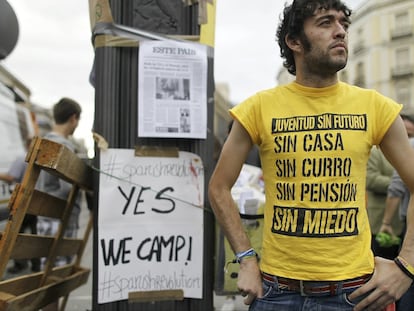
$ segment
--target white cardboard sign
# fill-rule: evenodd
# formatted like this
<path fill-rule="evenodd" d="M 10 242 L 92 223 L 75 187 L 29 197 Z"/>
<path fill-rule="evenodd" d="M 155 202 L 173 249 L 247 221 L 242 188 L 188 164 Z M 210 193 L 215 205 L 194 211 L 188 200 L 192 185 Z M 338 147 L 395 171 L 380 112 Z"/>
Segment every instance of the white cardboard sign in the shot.
<path fill-rule="evenodd" d="M 136 157 L 131 149 L 110 149 L 100 153 L 100 170 L 98 232 L 98 303 L 105 303 L 127 299 L 129 292 L 183 289 L 184 297 L 193 298 L 202 298 L 203 270 L 203 216 L 204 188 L 204 170 L 201 159 L 197 155 L 187 152 L 179 152 L 179 157 Z"/>

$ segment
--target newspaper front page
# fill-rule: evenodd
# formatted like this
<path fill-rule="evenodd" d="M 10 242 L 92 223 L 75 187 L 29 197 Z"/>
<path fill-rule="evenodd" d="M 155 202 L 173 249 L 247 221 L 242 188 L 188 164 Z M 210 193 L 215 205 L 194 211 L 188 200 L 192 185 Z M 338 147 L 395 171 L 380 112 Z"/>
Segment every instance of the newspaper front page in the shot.
<path fill-rule="evenodd" d="M 197 43 L 169 41 L 145 41 L 140 44 L 138 78 L 139 87 L 138 106 L 138 137 L 192 138 L 205 139 L 207 135 L 207 47 Z"/>

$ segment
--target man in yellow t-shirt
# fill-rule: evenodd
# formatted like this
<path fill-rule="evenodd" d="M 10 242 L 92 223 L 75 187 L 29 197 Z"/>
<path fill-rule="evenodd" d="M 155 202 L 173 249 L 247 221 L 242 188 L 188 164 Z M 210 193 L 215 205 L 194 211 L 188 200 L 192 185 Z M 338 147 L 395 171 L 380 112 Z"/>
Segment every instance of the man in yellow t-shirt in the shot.
<path fill-rule="evenodd" d="M 338 81 L 337 72 L 346 66 L 348 33 L 351 11 L 339 0 L 324 0 L 312 1 L 296 0 L 285 8 L 277 33 L 285 68 L 297 78 L 292 83 L 259 92 L 230 110 L 234 123 L 209 184 L 209 198 L 217 219 L 230 243 L 240 267 L 237 286 L 252 310 L 271 310 L 286 311 L 319 309 L 321 305 L 323 310 L 381 310 L 400 297 L 409 287 L 414 277 L 414 229 L 411 223 L 399 256 L 395 261 L 373 257 L 370 245 L 371 235 L 366 209 L 366 165 L 372 145 L 379 145 L 389 161 L 400 173 L 410 190 L 414 193 L 414 175 L 409 168 L 414 167 L 414 153 L 409 144 L 404 126 L 399 115 L 402 106 L 375 91 L 358 88 Z M 230 191 L 250 150 L 255 144 L 259 147 L 265 185 L 266 203 L 261 257 L 259 263 L 243 228 L 231 197 Z"/>

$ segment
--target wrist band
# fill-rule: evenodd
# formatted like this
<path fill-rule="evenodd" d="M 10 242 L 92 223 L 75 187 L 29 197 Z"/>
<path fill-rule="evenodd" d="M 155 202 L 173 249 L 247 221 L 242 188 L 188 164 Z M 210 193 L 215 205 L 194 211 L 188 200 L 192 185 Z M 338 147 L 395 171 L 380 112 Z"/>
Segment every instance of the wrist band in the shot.
<path fill-rule="evenodd" d="M 246 258 L 257 257 L 258 257 L 258 255 L 253 248 L 251 248 L 243 252 L 236 253 L 235 263 L 240 263 L 242 259 Z"/>
<path fill-rule="evenodd" d="M 412 279 L 414 280 L 414 267 L 409 264 L 405 259 L 400 256 L 399 256 L 395 258 L 394 261 L 399 268 L 408 276 Z"/>
<path fill-rule="evenodd" d="M 253 248 L 251 248 L 246 251 L 237 253 L 235 255 L 235 259 L 231 260 L 229 260 L 226 264 L 224 268 L 224 272 L 227 273 L 228 273 L 228 265 L 231 264 L 241 263 L 242 259 L 254 257 L 256 257 L 258 261 L 259 260 L 259 256 Z"/>

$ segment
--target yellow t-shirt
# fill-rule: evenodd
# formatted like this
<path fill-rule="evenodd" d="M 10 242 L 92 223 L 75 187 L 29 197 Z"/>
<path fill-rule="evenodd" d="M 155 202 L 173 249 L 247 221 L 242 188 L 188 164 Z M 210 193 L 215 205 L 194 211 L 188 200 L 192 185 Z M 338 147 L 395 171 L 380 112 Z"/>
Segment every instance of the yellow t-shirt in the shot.
<path fill-rule="evenodd" d="M 366 165 L 371 147 L 380 143 L 384 135 L 399 113 L 402 106 L 372 90 L 363 89 L 340 82 L 333 86 L 322 88 L 310 88 L 294 83 L 259 92 L 230 110 L 231 115 L 240 122 L 248 132 L 253 142 L 259 146 L 264 177 L 266 201 L 261 264 L 262 271 L 275 275 L 304 280 L 342 280 L 373 272 L 374 262 L 370 246 L 371 236 L 365 203 Z"/>

